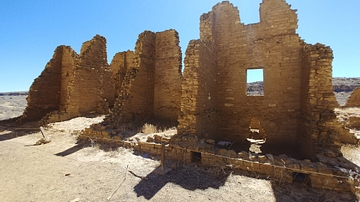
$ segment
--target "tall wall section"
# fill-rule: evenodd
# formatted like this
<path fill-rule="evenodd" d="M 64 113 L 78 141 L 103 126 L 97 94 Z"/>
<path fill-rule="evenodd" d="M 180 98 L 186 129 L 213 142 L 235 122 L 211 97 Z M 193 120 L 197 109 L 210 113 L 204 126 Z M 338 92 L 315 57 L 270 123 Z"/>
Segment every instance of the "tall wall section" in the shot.
<path fill-rule="evenodd" d="M 39 120 L 48 113 L 55 110 L 59 110 L 60 102 L 60 92 L 62 89 L 61 83 L 62 71 L 62 65 L 66 63 L 67 59 L 70 62 L 75 59 L 66 56 L 72 56 L 73 51 L 70 47 L 62 46 L 57 47 L 51 60 L 46 64 L 45 68 L 38 78 L 36 78 L 30 88 L 27 100 L 28 103 L 23 115 L 22 120 L 28 121 L 32 121 Z M 76 54 L 73 55 L 75 57 Z M 70 55 L 67 54 L 70 53 Z"/>
<path fill-rule="evenodd" d="M 297 25 L 297 14 L 282 0 L 274 0 L 270 1 L 264 0 L 260 7 L 261 22 L 254 24 L 245 25 L 240 21 L 238 9 L 228 2 L 224 2 L 213 7 L 212 12 L 206 15 L 213 17 L 204 19 L 211 22 L 201 24 L 212 25 L 212 28 L 206 28 L 207 33 L 211 30 L 212 34 L 206 34 L 201 30 L 202 36 L 212 36 L 215 46 L 215 56 L 217 65 L 218 97 L 217 105 L 219 112 L 218 128 L 222 139 L 242 144 L 248 138 L 250 119 L 257 118 L 267 135 L 267 145 L 286 145 L 292 147 L 297 144 L 298 121 L 300 110 L 301 64 L 301 54 L 303 42 L 295 32 Z M 253 69 L 263 69 L 264 96 L 246 96 L 246 89 L 247 71 Z"/>
<path fill-rule="evenodd" d="M 181 77 L 182 59 L 181 50 L 179 44 L 179 38 L 178 33 L 174 30 L 167 30 L 169 31 L 159 32 L 156 33 L 155 48 L 155 56 L 154 89 L 154 117 L 164 120 L 177 121 L 178 116 L 180 112 L 181 92 Z"/>
<path fill-rule="evenodd" d="M 145 120 L 153 117 L 154 101 L 154 88 L 155 56 L 155 33 L 149 31 L 145 31 L 139 35 L 135 49 L 134 66 L 128 70 L 123 80 L 120 93 L 115 103 L 112 116 L 110 116 L 110 122 L 114 121 L 116 125 L 129 122 L 135 122 Z"/>
<path fill-rule="evenodd" d="M 212 45 L 210 41 L 195 40 L 190 41 L 186 51 L 185 66 L 182 84 L 181 111 L 179 118 L 178 133 L 181 134 L 188 134 L 206 138 L 214 138 L 218 135 L 217 124 L 217 94 L 216 65 L 213 59 L 214 57 L 212 50 Z"/>
<path fill-rule="evenodd" d="M 68 107 L 70 103 L 69 96 L 71 88 L 70 87 L 74 80 L 74 71 L 79 61 L 79 55 L 72 49 L 69 47 L 67 47 L 63 49 L 63 55 L 61 65 L 61 82 L 60 99 L 60 103 L 59 110 L 62 111 L 66 112 Z"/>
<path fill-rule="evenodd" d="M 118 70 L 113 77 L 116 81 L 115 86 L 118 86 L 118 97 L 116 100 L 112 115 L 108 117 L 108 121 L 119 125 L 130 122 L 140 122 L 152 119 L 157 119 L 176 122 L 180 111 L 181 85 L 181 51 L 179 45 L 179 39 L 178 34 L 174 29 L 155 33 L 148 31 L 141 33 L 137 42 L 134 53 L 131 52 L 121 53 L 114 57 L 117 61 L 112 62 Z"/>
<path fill-rule="evenodd" d="M 84 43 L 80 51 L 79 61 L 73 74 L 73 81 L 69 87 L 69 103 L 66 112 L 72 114 L 77 115 L 86 114 L 90 112 L 95 112 L 102 113 L 106 112 L 106 107 L 105 101 L 113 99 L 114 94 L 113 90 L 112 73 L 107 63 L 106 40 L 103 36 L 96 35 L 93 39 Z"/>
<path fill-rule="evenodd" d="M 340 148 L 339 136 L 336 128 L 339 124 L 333 111 L 336 106 L 338 105 L 332 87 L 332 66 L 333 54 L 331 48 L 320 44 L 304 46 L 302 59 L 303 63 L 303 74 L 301 106 L 302 111 L 301 115 L 299 139 L 300 148 L 307 157 L 311 159 L 316 159 L 315 154 L 325 149 L 331 150 L 337 152 Z"/>
<path fill-rule="evenodd" d="M 135 67 L 134 60 L 134 56 L 135 58 L 134 52 L 133 52 L 129 50 L 128 51 L 116 53 L 112 60 L 110 66 L 111 71 L 112 69 L 112 79 L 114 83 L 114 99 L 118 97 L 121 91 L 121 86 L 124 79 L 127 71 L 132 68 Z"/>

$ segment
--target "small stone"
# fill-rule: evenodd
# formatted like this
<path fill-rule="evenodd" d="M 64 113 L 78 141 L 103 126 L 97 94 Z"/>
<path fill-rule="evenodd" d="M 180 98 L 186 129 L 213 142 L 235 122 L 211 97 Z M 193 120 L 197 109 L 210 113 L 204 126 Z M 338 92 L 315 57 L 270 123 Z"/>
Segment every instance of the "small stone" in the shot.
<path fill-rule="evenodd" d="M 246 158 L 250 155 L 245 151 L 242 151 L 238 153 L 238 157 L 241 158 Z"/>
<path fill-rule="evenodd" d="M 225 149 L 218 149 L 217 152 L 217 154 L 225 156 L 227 156 L 227 150 Z"/>
<path fill-rule="evenodd" d="M 215 140 L 211 139 L 207 139 L 205 142 L 209 144 L 215 145 Z"/>
<path fill-rule="evenodd" d="M 195 137 L 188 137 L 188 141 L 191 142 L 197 142 L 199 140 Z"/>
<path fill-rule="evenodd" d="M 266 162 L 268 160 L 265 155 L 259 155 L 258 157 L 258 161 L 262 163 Z"/>
<path fill-rule="evenodd" d="M 154 142 L 159 143 L 161 142 L 162 137 L 160 135 L 156 134 L 154 136 Z"/>
<path fill-rule="evenodd" d="M 335 152 L 334 152 L 330 150 L 326 150 L 324 153 L 324 155 L 331 158 L 335 158 L 336 156 Z"/>

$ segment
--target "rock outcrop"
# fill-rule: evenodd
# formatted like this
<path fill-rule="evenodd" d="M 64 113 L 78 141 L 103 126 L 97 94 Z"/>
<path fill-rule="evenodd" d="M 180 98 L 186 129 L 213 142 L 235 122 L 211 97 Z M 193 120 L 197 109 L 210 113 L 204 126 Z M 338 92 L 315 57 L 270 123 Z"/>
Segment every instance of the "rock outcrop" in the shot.
<path fill-rule="evenodd" d="M 355 88 L 354 90 L 348 99 L 345 105 L 345 107 L 360 107 L 360 87 Z"/>

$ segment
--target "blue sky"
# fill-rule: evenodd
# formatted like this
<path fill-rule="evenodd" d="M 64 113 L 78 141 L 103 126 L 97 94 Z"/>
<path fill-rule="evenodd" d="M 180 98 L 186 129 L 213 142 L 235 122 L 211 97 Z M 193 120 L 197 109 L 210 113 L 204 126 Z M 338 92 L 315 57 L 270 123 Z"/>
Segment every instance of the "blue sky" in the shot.
<path fill-rule="evenodd" d="M 107 38 L 108 63 L 117 52 L 134 49 L 138 35 L 145 30 L 160 31 L 171 29 L 175 29 L 179 32 L 181 49 L 184 53 L 190 39 L 199 39 L 199 18 L 201 14 L 210 11 L 215 4 L 220 1 L 214 0 L 155 0 L 151 1 L 141 0 L 122 1 L 118 0 L 97 1 L 93 0 L 53 0 L 49 1 L 41 0 L 1 0 L 0 5 L 0 66 L 1 70 L 0 77 L 0 92 L 19 91 L 28 90 L 34 79 L 39 76 L 46 64 L 51 58 L 56 47 L 60 45 L 69 45 L 78 53 L 83 42 L 89 40 L 98 33 Z M 308 43 L 314 44 L 320 42 L 330 46 L 334 50 L 333 77 L 360 77 L 360 11 L 360 0 L 286 0 L 293 8 L 298 10 L 299 26 L 297 33 Z M 239 8 L 241 21 L 246 24 L 259 22 L 259 5 L 262 0 L 233 0 L 232 3 Z"/>

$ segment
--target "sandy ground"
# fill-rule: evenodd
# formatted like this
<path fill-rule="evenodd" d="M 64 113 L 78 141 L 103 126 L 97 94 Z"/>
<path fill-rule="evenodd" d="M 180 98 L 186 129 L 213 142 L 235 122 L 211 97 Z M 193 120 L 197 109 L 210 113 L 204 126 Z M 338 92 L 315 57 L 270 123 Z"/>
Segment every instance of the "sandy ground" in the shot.
<path fill-rule="evenodd" d="M 26 106 L 26 95 L 21 95 L 17 96 L 0 96 L 0 120 L 4 120 L 9 118 L 13 118 L 22 115 L 23 112 Z"/>
<path fill-rule="evenodd" d="M 312 189 L 300 183 L 281 185 L 270 179 L 259 179 L 242 175 L 245 173 L 234 173 L 230 170 L 224 170 L 219 167 L 210 168 L 198 167 L 194 165 L 185 165 L 175 162 L 167 161 L 167 166 L 173 170 L 165 175 L 159 175 L 153 172 L 159 165 L 159 161 L 155 158 L 150 157 L 146 154 L 136 154 L 132 151 L 122 148 L 103 150 L 96 143 L 87 147 L 76 144 L 76 138 L 80 130 L 94 123 L 101 122 L 103 117 L 89 118 L 81 117 L 58 123 L 50 124 L 45 130 L 51 140 L 47 145 L 34 146 L 35 142 L 41 138 L 41 132 L 27 133 L 17 136 L 23 132 L 17 131 L 9 131 L 0 125 L 0 201 L 108 201 L 243 201 L 357 201 L 356 196 L 351 193 L 342 193 L 318 189 Z M 359 148 L 352 146 L 345 146 L 347 152 L 353 156 L 347 156 L 359 164 Z M 8 112 L 0 111 L 2 115 Z"/>

